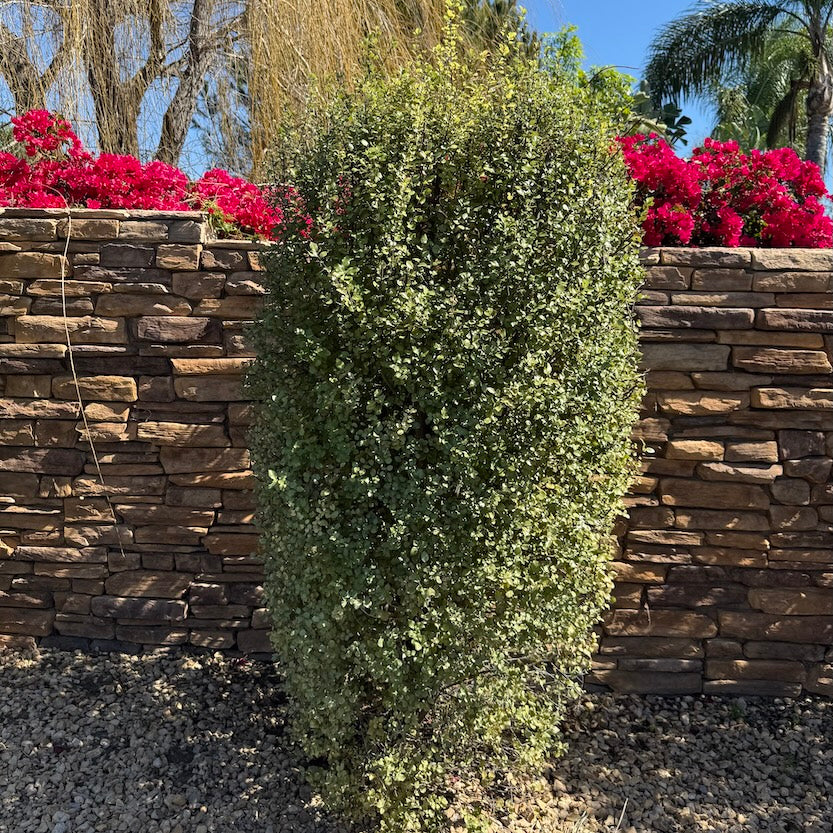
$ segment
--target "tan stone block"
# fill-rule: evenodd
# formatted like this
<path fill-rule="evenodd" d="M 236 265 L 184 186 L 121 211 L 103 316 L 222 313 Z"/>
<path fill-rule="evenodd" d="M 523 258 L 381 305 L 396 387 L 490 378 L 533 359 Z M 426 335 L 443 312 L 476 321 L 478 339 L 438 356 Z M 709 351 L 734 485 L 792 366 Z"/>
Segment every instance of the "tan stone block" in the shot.
<path fill-rule="evenodd" d="M 217 318 L 243 320 L 253 320 L 258 316 L 262 306 L 262 298 L 241 295 L 219 299 L 203 299 L 194 309 L 194 314 Z"/>
<path fill-rule="evenodd" d="M 723 460 L 724 447 L 721 442 L 706 440 L 675 439 L 668 442 L 666 446 L 666 458 L 672 459 L 717 460 Z"/>
<path fill-rule="evenodd" d="M 180 273 L 174 272 L 172 280 L 172 286 L 175 293 L 191 300 L 200 301 L 208 298 L 215 299 L 221 297 L 226 281 L 226 275 L 222 273 L 200 272 L 188 272 Z"/>
<path fill-rule="evenodd" d="M 90 498 L 74 498 L 64 500 L 64 520 L 68 523 L 78 523 L 82 524 L 91 523 L 112 523 L 114 519 L 111 508 L 105 499 L 96 497 Z"/>
<path fill-rule="evenodd" d="M 765 514 L 761 512 L 702 510 L 687 509 L 676 511 L 676 525 L 682 529 L 719 530 L 758 531 L 769 531 L 770 527 L 768 520 Z"/>
<path fill-rule="evenodd" d="M 782 459 L 787 460 L 799 458 L 824 455 L 825 451 L 825 435 L 820 431 L 781 430 L 778 434 L 778 442 Z"/>
<path fill-rule="evenodd" d="M 782 388 L 769 387 L 765 388 L 752 389 L 752 406 L 762 408 L 792 409 L 797 410 L 808 409 L 829 410 L 833 409 L 833 389 L 815 388 Z"/>
<path fill-rule="evenodd" d="M 5 392 L 6 396 L 17 398 L 49 398 L 51 389 L 51 376 L 45 375 L 28 375 L 21 374 L 7 376 Z"/>
<path fill-rule="evenodd" d="M 206 402 L 218 401 L 223 402 L 247 400 L 248 396 L 243 392 L 241 379 L 240 375 L 230 376 L 209 375 L 205 376 L 189 376 L 174 379 L 174 389 L 177 396 L 187 401 Z"/>
<path fill-rule="evenodd" d="M 253 611 L 251 620 L 253 629 L 266 629 L 271 628 L 271 618 L 267 608 L 260 608 Z"/>
<path fill-rule="evenodd" d="M 764 680 L 777 680 L 785 682 L 803 682 L 806 677 L 806 671 L 802 663 L 796 662 L 773 660 L 728 660 L 708 659 L 705 666 L 705 676 L 714 679 L 741 680 L 747 679 Z"/>
<path fill-rule="evenodd" d="M 244 252 L 231 249 L 216 248 L 212 247 L 203 249 L 201 260 L 201 268 L 209 270 L 219 270 L 230 271 L 239 270 L 248 266 L 248 263 Z"/>
<path fill-rule="evenodd" d="M 777 306 L 786 308 L 801 309 L 830 310 L 833 309 L 833 296 L 829 293 L 790 293 L 776 296 L 776 300 Z"/>
<path fill-rule="evenodd" d="M 657 400 L 660 410 L 665 413 L 680 416 L 703 416 L 727 414 L 737 410 L 748 408 L 750 401 L 749 395 L 744 393 L 713 392 L 699 391 L 697 392 L 678 392 L 658 395 Z M 753 396 L 757 392 L 753 390 Z"/>
<path fill-rule="evenodd" d="M 60 448 L 48 449 L 6 447 L 0 447 L 0 471 L 21 472 L 30 472 L 38 474 L 54 474 L 70 476 L 80 474 L 84 464 L 84 456 L 80 451 Z"/>
<path fill-rule="evenodd" d="M 218 489 L 193 488 L 174 486 L 169 486 L 166 493 L 165 504 L 172 506 L 179 506 L 199 508 L 220 508 L 222 504 L 222 492 Z"/>
<path fill-rule="evenodd" d="M 617 610 L 606 616 L 605 629 L 610 636 L 656 636 L 706 638 L 717 635 L 717 626 L 714 620 L 706 615 L 685 611 L 673 611 L 669 610 L 647 611 Z"/>
<path fill-rule="evenodd" d="M 176 220 L 168 225 L 168 239 L 173 243 L 202 243 L 205 238 L 207 224 L 204 215 L 200 219 L 194 220 Z"/>
<path fill-rule="evenodd" d="M 186 616 L 187 606 L 185 602 L 176 600 L 164 599 L 118 597 L 107 595 L 103 595 L 93 599 L 91 603 L 91 611 L 97 616 L 129 620 L 148 620 L 152 622 L 165 621 L 183 621 Z"/>
<path fill-rule="evenodd" d="M 227 295 L 235 296 L 236 295 L 260 296 L 265 295 L 266 291 L 263 285 L 263 278 L 258 274 L 258 270 L 253 271 L 248 271 L 234 272 L 227 278 L 225 288 Z"/>
<path fill-rule="evenodd" d="M 721 509 L 727 507 L 759 508 L 764 509 L 770 505 L 769 496 L 763 487 L 752 485 L 718 481 L 704 482 L 694 480 L 672 479 L 661 479 L 659 489 L 663 505 Z"/>
<path fill-rule="evenodd" d="M 713 290 L 711 291 L 691 291 L 672 293 L 670 300 L 673 305 L 685 305 L 697 307 L 721 307 L 744 308 L 755 308 L 774 305 L 775 301 L 774 295 L 760 292 L 750 292 Z"/>
<path fill-rule="evenodd" d="M 767 274 L 755 274 L 753 286 L 756 291 L 778 293 L 801 292 L 827 292 L 831 287 L 831 275 L 823 272 L 779 272 Z"/>
<path fill-rule="evenodd" d="M 256 534 L 212 534 L 205 536 L 204 543 L 210 554 L 218 555 L 248 555 L 256 552 L 257 548 L 258 538 Z"/>
<path fill-rule="evenodd" d="M 768 613 L 775 614 L 798 615 L 802 616 L 811 615 L 833 616 L 833 593 L 823 588 L 754 588 L 749 591 L 749 603 L 752 608 Z"/>
<path fill-rule="evenodd" d="M 786 374 L 821 374 L 833 372 L 833 368 L 826 353 L 822 351 L 769 347 L 749 347 L 737 346 L 732 349 L 732 362 L 735 367 L 755 373 Z"/>
<path fill-rule="evenodd" d="M 747 550 L 759 550 L 763 552 L 769 549 L 769 538 L 764 534 L 753 532 L 719 532 L 706 532 L 706 540 L 711 546 L 726 547 Z"/>
<path fill-rule="evenodd" d="M 95 294 L 111 292 L 112 287 L 110 283 L 95 281 L 85 281 L 69 280 L 65 281 L 44 279 L 34 281 L 28 286 L 27 294 L 35 296 L 48 296 L 60 298 L 62 293 L 71 298 L 85 297 Z"/>
<path fill-rule="evenodd" d="M 0 445 L 26 446 L 34 444 L 34 427 L 32 421 L 14 420 L 0 420 Z"/>
<path fill-rule="evenodd" d="M 771 487 L 771 493 L 774 499 L 781 503 L 789 505 L 806 505 L 810 503 L 810 485 L 804 480 L 795 478 L 781 477 L 775 480 Z"/>
<path fill-rule="evenodd" d="M 254 361 L 250 358 L 191 359 L 179 359 L 173 358 L 171 362 L 174 372 L 179 375 L 190 376 L 207 376 L 215 374 L 222 376 L 231 376 L 243 374 L 247 367 Z"/>
<path fill-rule="evenodd" d="M 0 240 L 9 241 L 37 242 L 54 240 L 56 236 L 57 219 L 40 219 L 32 217 L 22 218 L 4 218 L 0 219 Z"/>
<path fill-rule="evenodd" d="M 696 267 L 721 268 L 734 268 L 745 269 L 749 267 L 751 262 L 751 250 L 746 249 L 719 247 L 709 247 L 697 249 L 686 247 L 663 247 L 659 249 L 661 262 L 665 264 L 673 264 L 688 265 Z"/>
<path fill-rule="evenodd" d="M 106 547 L 60 547 L 32 546 L 19 546 L 15 551 L 15 558 L 23 561 L 79 564 L 107 564 L 107 552 Z"/>
<path fill-rule="evenodd" d="M 692 560 L 698 564 L 752 568 L 764 568 L 767 564 L 767 557 L 765 552 L 739 548 L 712 546 L 705 546 L 692 550 Z"/>
<path fill-rule="evenodd" d="M 760 641 L 773 641 L 828 645 L 833 644 L 833 617 L 811 616 L 783 616 L 747 611 L 719 611 L 720 635 Z"/>
<path fill-rule="evenodd" d="M 777 643 L 749 641 L 744 644 L 744 654 L 750 659 L 784 660 L 808 662 L 817 662 L 823 660 L 824 650 L 822 646 L 814 645 L 803 645 L 788 643 Z"/>
<path fill-rule="evenodd" d="M 171 295 L 162 295 L 144 294 L 140 295 L 120 294 L 111 294 L 101 296 L 96 303 L 95 314 L 108 317 L 159 316 L 169 315 L 184 316 L 190 315 L 191 305 L 187 300 Z"/>
<path fill-rule="evenodd" d="M 830 476 L 833 469 L 833 460 L 828 458 L 816 457 L 812 457 L 796 460 L 784 460 L 784 471 L 786 475 L 805 479 L 809 482 L 815 484 L 827 483 L 831 478 Z"/>
<path fill-rule="evenodd" d="M 72 484 L 74 495 L 79 496 L 108 495 L 112 497 L 157 495 L 163 495 L 166 487 L 166 478 L 160 475 L 140 476 L 133 475 L 125 477 L 119 476 L 107 476 L 103 482 L 96 476 L 85 476 L 76 478 Z"/>
<path fill-rule="evenodd" d="M 228 447 L 230 443 L 222 425 L 193 425 L 181 423 L 148 421 L 138 425 L 137 438 L 161 446 L 177 446 Z"/>
<path fill-rule="evenodd" d="M 650 418 L 643 418 L 634 426 L 633 436 L 635 440 L 645 442 L 665 442 L 668 437 L 668 432 L 670 428 L 670 421 L 666 419 Z"/>
<path fill-rule="evenodd" d="M 71 267 L 63 255 L 34 252 L 19 252 L 17 253 L 0 255 L 0 278 L 7 279 L 21 278 L 26 279 L 49 278 L 60 278 L 71 274 Z"/>
<path fill-rule="evenodd" d="M 84 415 L 87 420 L 91 422 L 127 422 L 130 412 L 130 406 L 121 406 L 100 402 L 94 402 L 84 405 Z"/>
<path fill-rule="evenodd" d="M 200 630 L 191 630 L 189 641 L 193 645 L 214 650 L 225 650 L 233 647 L 234 643 L 234 636 L 231 631 L 215 630 Z"/>
<path fill-rule="evenodd" d="M 7 607 L 26 609 L 45 609 L 53 607 L 51 593 L 45 591 L 17 591 L 8 592 L 0 590 L 0 608 Z"/>
<path fill-rule="evenodd" d="M 73 240 L 111 240 L 119 236 L 119 221 L 114 219 L 81 219 L 74 217 L 70 220 L 61 220 L 58 224 L 57 235 L 61 238 L 69 237 Z"/>
<path fill-rule="evenodd" d="M 41 576 L 50 576 L 55 578 L 80 579 L 98 579 L 105 578 L 109 572 L 106 564 L 67 563 L 54 564 L 50 563 L 34 562 L 34 574 Z"/>
<path fill-rule="evenodd" d="M 189 486 L 203 488 L 214 488 L 228 490 L 253 490 L 255 483 L 255 479 L 253 473 L 249 471 L 242 471 L 238 472 L 215 472 L 172 475 L 169 480 L 174 486 Z M 226 499 L 224 494 L 224 504 Z"/>
<path fill-rule="evenodd" d="M 676 267 L 664 267 L 656 265 L 646 269 L 645 276 L 645 286 L 651 289 L 687 289 L 690 283 L 692 269 L 683 269 Z"/>
<path fill-rule="evenodd" d="M 79 393 L 84 400 L 91 399 L 106 401 L 121 401 L 128 402 L 137 401 L 138 393 L 135 378 L 124 376 L 100 376 L 81 376 L 77 380 L 70 376 L 55 376 L 52 381 L 52 395 L 60 399 L 76 399 Z"/>
<path fill-rule="evenodd" d="M 674 546 L 696 546 L 703 542 L 703 533 L 677 530 L 670 530 L 630 530 L 627 535 L 629 543 L 655 544 L 659 545 L 666 544 Z"/>
<path fill-rule="evenodd" d="M 696 290 L 731 292 L 749 292 L 752 288 L 752 273 L 737 269 L 714 269 L 697 269 L 692 276 L 691 289 Z"/>
<path fill-rule="evenodd" d="M 218 341 L 220 333 L 218 322 L 205 317 L 161 316 L 145 316 L 138 319 L 137 328 L 137 335 L 139 340 L 165 343 L 188 343 Z"/>
<path fill-rule="evenodd" d="M 189 472 L 234 471 L 248 468 L 250 464 L 250 455 L 248 450 L 244 448 L 206 448 L 190 447 L 186 449 L 181 449 L 174 447 L 163 447 L 160 452 L 160 462 L 167 474 L 176 474 Z"/>
<path fill-rule="evenodd" d="M 198 244 L 193 245 L 179 244 L 167 244 L 158 246 L 156 256 L 156 264 L 157 268 L 179 271 L 195 271 L 199 268 L 200 256 L 203 247 Z"/>
<path fill-rule="evenodd" d="M 830 272 L 833 268 L 833 253 L 825 249 L 755 249 L 751 251 L 753 268 L 762 271 L 785 270 L 802 270 L 806 272 L 815 271 Z"/>
<path fill-rule="evenodd" d="M 158 242 L 168 240 L 168 227 L 166 223 L 159 221 L 147 220 L 143 219 L 141 220 L 132 220 L 122 221 L 121 225 L 118 232 L 118 237 L 123 240 L 128 240 L 138 242 Z"/>
<path fill-rule="evenodd" d="M 704 390 L 721 391 L 731 391 L 735 392 L 746 391 L 757 386 L 766 386 L 771 384 L 773 377 L 768 375 L 734 372 L 695 372 L 691 377 L 696 388 Z"/>
<path fill-rule="evenodd" d="M 78 423 L 76 427 L 80 442 L 109 443 L 125 442 L 135 440 L 137 436 L 137 427 L 136 423 L 127 424 L 122 422 L 115 423 L 95 422 L 86 426 L 82 423 Z"/>
<path fill-rule="evenodd" d="M 173 628 L 162 626 L 135 626 L 117 625 L 115 631 L 116 640 L 151 645 L 181 645 L 188 642 L 188 631 L 184 629 Z"/>
<path fill-rule="evenodd" d="M 777 442 L 771 441 L 731 441 L 726 444 L 725 462 L 734 462 L 777 463 L 779 459 Z"/>
<path fill-rule="evenodd" d="M 785 330 L 803 332 L 833 332 L 833 312 L 825 310 L 818 310 L 775 308 L 758 310 L 756 325 L 759 330 Z"/>
<path fill-rule="evenodd" d="M 106 594 L 113 596 L 149 597 L 173 599 L 181 597 L 188 588 L 193 578 L 191 575 L 165 571 L 157 572 L 144 569 L 140 570 L 122 572 L 108 578 L 105 583 Z"/>
<path fill-rule="evenodd" d="M 798 507 L 773 505 L 770 509 L 770 515 L 772 522 L 772 529 L 777 530 L 810 530 L 815 529 L 818 523 L 818 516 L 816 510 L 810 507 Z"/>
<path fill-rule="evenodd" d="M 135 541 L 140 544 L 150 544 L 172 546 L 182 545 L 192 547 L 200 545 L 203 537 L 208 532 L 208 526 L 198 527 L 178 525 L 155 525 L 142 527 L 135 531 Z"/>
<path fill-rule="evenodd" d="M 707 462 L 699 465 L 697 469 L 698 476 L 704 481 L 733 481 L 738 483 L 759 484 L 769 484 L 782 473 L 782 467 L 778 465 L 735 464 L 722 462 Z"/>
<path fill-rule="evenodd" d="M 691 378 L 688 374 L 676 371 L 650 371 L 645 374 L 645 383 L 649 391 L 670 390 L 692 390 L 694 386 Z"/>
<path fill-rule="evenodd" d="M 730 348 L 723 345 L 663 344 L 645 344 L 641 346 L 642 356 L 641 367 L 646 370 L 658 371 L 665 370 L 690 372 L 695 371 L 719 371 L 726 370 L 730 353 Z"/>
<path fill-rule="evenodd" d="M 158 504 L 148 504 L 142 503 L 130 504 L 118 503 L 117 508 L 118 514 L 128 523 L 135 525 L 178 525 L 201 528 L 208 527 L 214 522 L 215 516 L 213 510 L 197 509 L 191 509 L 180 507 L 171 507 Z"/>
<path fill-rule="evenodd" d="M 833 564 L 833 551 L 830 549 L 813 549 L 807 548 L 785 549 L 775 548 L 770 551 L 769 556 L 770 561 L 774 563 L 780 562 L 784 562 L 808 564 L 829 565 Z"/>
<path fill-rule="evenodd" d="M 55 615 L 55 610 L 27 610 L 15 608 L 0 607 L 0 633 L 33 636 L 45 636 L 51 633 Z"/>
<path fill-rule="evenodd" d="M 723 307 L 713 307 L 690 305 L 677 305 L 673 306 L 639 306 L 636 310 L 637 317 L 642 323 L 643 328 L 697 329 L 712 330 L 728 329 L 733 330 L 751 329 L 754 321 L 754 311 L 750 309 L 738 309 Z"/>
<path fill-rule="evenodd" d="M 85 316 L 64 319 L 58 316 L 42 315 L 20 316 L 15 319 L 15 336 L 17 341 L 23 343 L 64 343 L 66 339 L 65 320 L 70 336 L 70 342 L 74 344 L 125 344 L 127 340 L 124 320 Z"/>
<path fill-rule="evenodd" d="M 703 694 L 721 697 L 742 695 L 760 697 L 773 697 L 794 699 L 800 696 L 802 689 L 802 685 L 798 683 L 791 683 L 772 680 L 703 680 Z"/>
<path fill-rule="evenodd" d="M 704 653 L 701 641 L 679 638 L 647 637 L 618 637 L 604 636 L 601 641 L 600 652 L 605 655 L 644 658 L 663 658 L 696 659 L 702 658 Z"/>

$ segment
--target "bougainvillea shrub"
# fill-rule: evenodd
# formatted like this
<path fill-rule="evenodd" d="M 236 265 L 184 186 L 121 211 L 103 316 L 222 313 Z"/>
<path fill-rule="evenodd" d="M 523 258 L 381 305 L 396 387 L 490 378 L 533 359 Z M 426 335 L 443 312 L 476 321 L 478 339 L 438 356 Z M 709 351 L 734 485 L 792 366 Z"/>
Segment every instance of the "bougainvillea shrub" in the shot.
<path fill-rule="evenodd" d="M 276 240 L 285 224 L 287 205 L 293 214 L 302 210 L 290 192 L 267 193 L 248 181 L 222 170 L 210 170 L 195 182 L 190 182 L 181 170 L 159 161 L 143 163 L 134 156 L 106 154 L 95 157 L 86 151 L 67 120 L 43 110 L 36 110 L 12 119 L 14 140 L 20 145 L 20 154 L 0 153 L 0 206 L 40 208 L 67 207 L 138 209 L 168 211 L 205 210 L 215 219 L 217 228 L 229 233 L 238 232 Z"/>
<path fill-rule="evenodd" d="M 736 142 L 720 142 L 709 139 L 687 159 L 679 158 L 666 141 L 653 134 L 619 137 L 626 163 L 637 184 L 637 202 L 647 208 L 643 226 L 645 245 L 807 247 L 830 247 L 833 243 L 833 222 L 826 214 L 822 200 L 827 194 L 818 166 L 801 160 L 790 148 L 742 153 Z"/>
<path fill-rule="evenodd" d="M 294 735 L 320 767 L 317 781 L 331 803 L 358 814 L 378 814 L 382 833 L 434 833 L 451 827 L 448 804 L 454 784 L 505 787 L 559 746 L 559 723 L 593 651 L 592 627 L 608 604 L 609 533 L 632 468 L 630 433 L 640 392 L 632 308 L 640 280 L 638 219 L 632 203 L 633 187 L 619 155 L 610 153 L 627 87 L 611 82 L 584 84 L 556 63 L 547 71 L 509 44 L 505 55 L 461 56 L 448 42 L 433 60 L 418 61 L 393 78 L 371 74 L 306 120 L 281 146 L 274 179 L 294 185 L 314 219 L 311 237 L 290 234 L 265 257 L 269 295 L 256 332 L 257 359 L 249 384 L 261 407 L 251 439 L 259 492 L 260 522 L 274 643 L 292 703 Z"/>

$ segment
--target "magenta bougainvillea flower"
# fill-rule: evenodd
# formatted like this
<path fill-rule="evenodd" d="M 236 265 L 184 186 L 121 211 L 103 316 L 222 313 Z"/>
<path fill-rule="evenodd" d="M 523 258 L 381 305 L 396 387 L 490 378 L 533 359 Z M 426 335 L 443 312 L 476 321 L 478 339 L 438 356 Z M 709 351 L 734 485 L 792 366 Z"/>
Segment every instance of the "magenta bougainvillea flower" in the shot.
<path fill-rule="evenodd" d="M 688 159 L 679 158 L 665 140 L 653 134 L 618 138 L 627 166 L 637 185 L 636 196 L 638 204 L 647 207 L 643 228 L 645 245 L 802 247 L 817 248 L 833 246 L 833 222 L 825 212 L 822 199 L 828 196 L 818 166 L 802 160 L 789 148 L 743 153 L 736 142 L 719 142 L 708 138 Z"/>
<path fill-rule="evenodd" d="M 14 140 L 21 145 L 25 156 L 0 152 L 0 206 L 39 208 L 71 207 L 137 209 L 168 211 L 204 210 L 216 217 L 224 227 L 271 240 L 279 239 L 289 215 L 304 229 L 310 227 L 298 198 L 291 189 L 265 191 L 244 179 L 218 169 L 210 171 L 192 183 L 180 169 L 159 161 L 144 163 L 130 155 L 102 154 L 96 158 L 85 150 L 68 121 L 45 110 L 34 110 L 12 119 Z"/>

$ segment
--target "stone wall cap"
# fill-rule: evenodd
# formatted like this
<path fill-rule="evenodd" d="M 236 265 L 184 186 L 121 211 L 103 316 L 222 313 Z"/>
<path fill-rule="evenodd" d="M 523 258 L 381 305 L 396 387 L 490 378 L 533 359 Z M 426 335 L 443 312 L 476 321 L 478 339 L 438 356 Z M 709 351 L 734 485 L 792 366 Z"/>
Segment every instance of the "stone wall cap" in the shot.
<path fill-rule="evenodd" d="M 46 208 L 4 207 L 0 210 L 0 217 L 53 218 L 66 218 L 68 211 L 71 216 L 81 219 L 114 219 L 137 220 L 192 220 L 205 221 L 207 217 L 206 212 L 196 211 L 169 211 L 129 209 L 94 209 L 81 207 L 61 208 Z"/>

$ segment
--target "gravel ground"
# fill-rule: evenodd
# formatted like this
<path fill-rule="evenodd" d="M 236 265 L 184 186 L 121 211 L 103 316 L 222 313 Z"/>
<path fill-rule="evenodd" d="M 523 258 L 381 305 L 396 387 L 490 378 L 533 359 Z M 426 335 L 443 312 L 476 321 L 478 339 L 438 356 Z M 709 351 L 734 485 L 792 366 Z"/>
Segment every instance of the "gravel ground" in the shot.
<path fill-rule="evenodd" d="M 322 808 L 303 783 L 303 764 L 285 745 L 280 684 L 271 666 L 205 654 L 85 655 L 45 650 L 38 655 L 0 653 L 0 833 L 121 833 L 347 833 Z M 755 833 L 831 833 L 833 823 L 833 702 L 810 698 L 799 701 L 636 698 L 589 695 L 577 706 L 569 724 L 570 752 L 554 765 L 546 792 L 510 828 L 555 833 L 574 830 L 603 831 L 618 829 L 632 833 Z"/>

